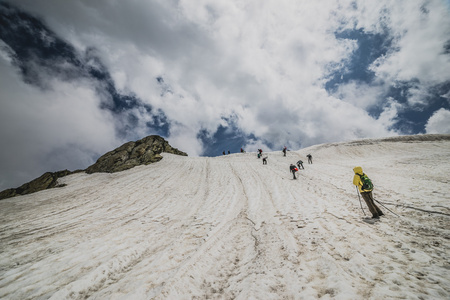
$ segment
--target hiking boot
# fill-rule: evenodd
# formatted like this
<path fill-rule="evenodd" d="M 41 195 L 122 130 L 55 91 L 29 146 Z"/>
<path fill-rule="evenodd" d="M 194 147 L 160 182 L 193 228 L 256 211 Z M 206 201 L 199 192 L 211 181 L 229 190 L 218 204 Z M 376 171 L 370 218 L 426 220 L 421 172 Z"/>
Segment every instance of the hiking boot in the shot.
<path fill-rule="evenodd" d="M 385 214 L 381 212 L 377 215 L 382 216 Z"/>
<path fill-rule="evenodd" d="M 372 219 L 379 219 L 379 216 L 378 215 L 374 215 L 373 217 L 372 215 Z"/>

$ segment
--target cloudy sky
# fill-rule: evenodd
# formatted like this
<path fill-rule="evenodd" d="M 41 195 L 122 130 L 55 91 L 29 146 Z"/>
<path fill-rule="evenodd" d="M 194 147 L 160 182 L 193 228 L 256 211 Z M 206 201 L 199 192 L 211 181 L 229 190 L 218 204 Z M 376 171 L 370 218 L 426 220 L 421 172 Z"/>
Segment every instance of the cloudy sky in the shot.
<path fill-rule="evenodd" d="M 295 150 L 314 144 L 384 136 L 427 133 L 450 133 L 450 2 L 442 0 L 364 0 L 358 1 L 260 0 L 67 0 L 0 0 L 0 190 L 17 186 L 48 171 L 85 169 L 101 155 L 125 142 L 154 134 L 162 135 L 169 143 L 192 156 L 216 156 L 225 151 L 238 152 L 241 146 L 250 151 L 260 148 L 266 151 L 282 150 L 283 145 Z"/>

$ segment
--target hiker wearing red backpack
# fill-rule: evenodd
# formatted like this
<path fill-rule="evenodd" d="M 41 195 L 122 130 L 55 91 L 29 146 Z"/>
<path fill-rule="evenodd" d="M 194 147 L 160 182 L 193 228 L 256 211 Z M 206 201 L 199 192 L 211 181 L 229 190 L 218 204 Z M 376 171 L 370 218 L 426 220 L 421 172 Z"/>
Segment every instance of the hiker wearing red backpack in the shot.
<path fill-rule="evenodd" d="M 372 219 L 379 219 L 380 216 L 384 215 L 383 213 L 375 203 L 372 195 L 373 185 L 369 178 L 363 172 L 362 168 L 358 166 L 353 169 L 355 174 L 353 180 L 353 184 L 357 186 L 360 193 L 362 197 L 368 206 L 369 210 L 372 214 Z"/>
<path fill-rule="evenodd" d="M 295 174 L 298 170 L 298 169 L 295 165 L 291 164 L 290 167 L 290 173 L 291 171 L 293 175 L 293 179 L 296 179 L 296 175 Z"/>

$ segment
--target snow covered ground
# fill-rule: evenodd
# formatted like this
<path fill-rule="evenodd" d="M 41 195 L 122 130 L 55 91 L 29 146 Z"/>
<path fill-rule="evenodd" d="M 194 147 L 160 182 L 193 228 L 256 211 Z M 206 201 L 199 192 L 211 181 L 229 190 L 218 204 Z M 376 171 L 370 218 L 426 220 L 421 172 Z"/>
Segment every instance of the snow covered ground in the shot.
<path fill-rule="evenodd" d="M 370 140 L 348 143 L 318 145 L 297 151 L 289 151 L 284 158 L 281 151 L 268 153 L 268 165 L 263 165 L 255 153 L 235 154 L 213 158 L 194 158 L 164 154 L 164 159 L 157 163 L 114 174 L 76 174 L 60 179 L 68 186 L 0 201 L 0 299 L 232 299 L 450 299 L 450 205 L 448 192 L 450 187 L 450 138 L 445 140 L 409 142 L 407 138 L 397 138 L 392 141 Z M 381 206 L 386 215 L 374 224 L 366 223 L 352 180 L 352 168 L 361 165 L 375 184 L 374 198 L 402 217 L 397 217 Z M 306 163 L 295 181 L 289 173 L 289 164 L 301 159 Z M 313 156 L 313 164 L 308 166 L 306 156 L 310 152 Z"/>

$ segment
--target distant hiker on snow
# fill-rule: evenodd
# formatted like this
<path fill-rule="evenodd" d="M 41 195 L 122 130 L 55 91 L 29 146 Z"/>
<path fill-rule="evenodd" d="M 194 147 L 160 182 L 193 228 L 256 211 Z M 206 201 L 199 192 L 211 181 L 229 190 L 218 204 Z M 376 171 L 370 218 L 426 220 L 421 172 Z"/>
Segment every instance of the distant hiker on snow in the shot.
<path fill-rule="evenodd" d="M 291 171 L 293 175 L 293 179 L 296 179 L 295 173 L 299 170 L 298 169 L 295 165 L 291 164 L 290 167 L 290 173 Z"/>
<path fill-rule="evenodd" d="M 230 154 L 230 151 L 228 149 L 228 154 Z"/>
<path fill-rule="evenodd" d="M 286 156 L 286 153 L 287 149 L 285 145 L 282 151 L 284 155 L 282 156 Z"/>
<path fill-rule="evenodd" d="M 240 150 L 241 153 L 245 153 L 244 149 L 242 147 Z"/>
<path fill-rule="evenodd" d="M 263 153 L 262 149 L 258 149 L 259 154 L 262 155 L 262 151 Z"/>
<path fill-rule="evenodd" d="M 352 168 L 355 174 L 353 180 L 353 184 L 358 187 L 360 193 L 362 197 L 368 206 L 369 210 L 372 214 L 372 219 L 379 219 L 380 216 L 384 215 L 382 211 L 379 208 L 374 202 L 373 195 L 372 196 L 373 185 L 369 178 L 363 172 L 362 168 L 358 166 L 359 167 Z"/>
<path fill-rule="evenodd" d="M 269 157 L 265 156 L 267 157 L 263 157 L 262 162 L 263 160 L 263 165 L 266 165 L 267 163 L 267 158 Z"/>
<path fill-rule="evenodd" d="M 312 155 L 310 154 L 307 155 L 308 160 L 308 164 L 312 164 Z"/>
<path fill-rule="evenodd" d="M 223 151 L 223 155 L 226 155 L 225 152 L 226 151 Z"/>
<path fill-rule="evenodd" d="M 298 168 L 300 169 L 304 169 L 303 162 L 302 160 L 299 160 L 297 163 Z"/>

